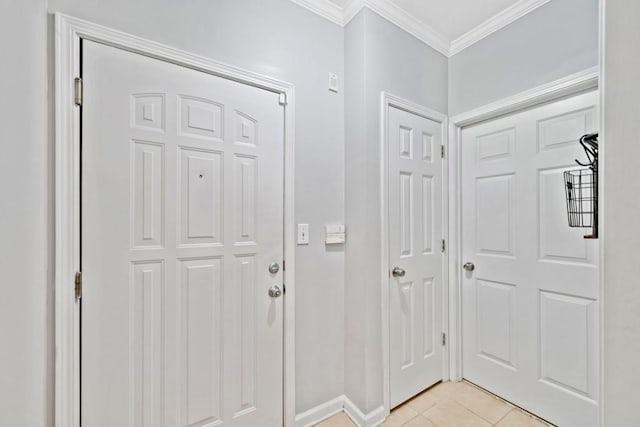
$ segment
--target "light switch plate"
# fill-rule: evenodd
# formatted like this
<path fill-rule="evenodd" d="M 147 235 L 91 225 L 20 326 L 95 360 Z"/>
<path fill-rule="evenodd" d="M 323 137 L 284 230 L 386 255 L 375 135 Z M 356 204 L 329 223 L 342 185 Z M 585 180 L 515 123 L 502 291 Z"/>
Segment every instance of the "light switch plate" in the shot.
<path fill-rule="evenodd" d="M 309 224 L 298 224 L 297 227 L 297 244 L 300 245 L 308 245 L 309 243 Z"/>
<path fill-rule="evenodd" d="M 329 91 L 331 91 L 337 93 L 338 91 L 338 78 L 337 74 L 333 73 L 329 73 L 328 84 Z"/>

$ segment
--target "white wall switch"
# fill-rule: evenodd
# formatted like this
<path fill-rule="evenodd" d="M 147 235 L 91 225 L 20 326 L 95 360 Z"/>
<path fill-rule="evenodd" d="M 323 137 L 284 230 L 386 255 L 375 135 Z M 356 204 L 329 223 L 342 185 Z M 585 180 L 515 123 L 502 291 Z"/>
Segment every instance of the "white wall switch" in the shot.
<path fill-rule="evenodd" d="M 332 244 L 340 244 L 345 243 L 346 239 L 346 230 L 344 225 L 326 225 L 325 228 L 325 244 L 329 245 Z"/>
<path fill-rule="evenodd" d="M 300 245 L 308 245 L 309 243 L 309 224 L 298 224 L 297 227 L 297 244 Z"/>
<path fill-rule="evenodd" d="M 329 73 L 328 85 L 329 91 L 331 91 L 337 93 L 338 91 L 338 78 L 337 74 L 333 73 Z"/>

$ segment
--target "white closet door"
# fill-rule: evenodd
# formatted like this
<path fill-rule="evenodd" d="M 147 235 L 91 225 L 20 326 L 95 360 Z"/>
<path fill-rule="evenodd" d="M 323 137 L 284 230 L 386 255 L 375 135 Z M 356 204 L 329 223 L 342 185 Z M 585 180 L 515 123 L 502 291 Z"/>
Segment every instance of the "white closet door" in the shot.
<path fill-rule="evenodd" d="M 589 93 L 463 129 L 462 134 L 462 170 L 463 262 L 474 263 L 475 271 L 463 273 L 463 374 L 465 378 L 556 424 L 585 427 L 598 425 L 599 319 L 598 240 L 586 240 L 582 237 L 591 233 L 591 229 L 569 228 L 567 219 L 563 172 L 578 167 L 573 159 L 587 160 L 578 140 L 582 135 L 598 130 L 597 93 Z"/>
<path fill-rule="evenodd" d="M 396 108 L 390 107 L 388 112 L 389 170 L 389 260 L 391 269 L 397 268 L 405 273 L 390 278 L 390 404 L 394 407 L 442 379 L 443 353 L 441 340 L 442 332 L 442 297 L 443 255 L 441 250 L 442 228 L 442 160 L 440 152 L 442 141 L 442 124 Z"/>
<path fill-rule="evenodd" d="M 267 290 L 274 285 L 282 286 L 282 272 L 269 274 L 268 265 L 283 260 L 283 109 L 276 94 L 175 65 L 84 40 L 83 47 L 84 104 L 82 110 L 82 266 L 85 286 L 82 302 L 81 410 L 83 426 L 282 426 L 283 364 L 283 299 L 270 297 Z"/>

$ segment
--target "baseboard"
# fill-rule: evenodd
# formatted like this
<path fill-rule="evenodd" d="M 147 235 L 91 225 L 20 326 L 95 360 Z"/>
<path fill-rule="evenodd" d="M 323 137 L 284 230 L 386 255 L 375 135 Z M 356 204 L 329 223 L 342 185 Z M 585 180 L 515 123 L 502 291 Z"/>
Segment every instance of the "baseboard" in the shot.
<path fill-rule="evenodd" d="M 354 423 L 360 427 L 376 427 L 383 423 L 386 418 L 387 414 L 383 406 L 379 406 L 379 407 L 367 414 L 365 414 L 349 399 L 345 396 L 343 396 L 344 400 L 344 411 Z"/>
<path fill-rule="evenodd" d="M 320 422 L 327 418 L 328 418 L 343 410 L 344 404 L 344 396 L 339 396 L 335 398 L 308 410 L 300 414 L 296 415 L 294 422 L 294 427 L 306 427 L 311 426 Z"/>
<path fill-rule="evenodd" d="M 366 415 L 346 396 L 342 395 L 335 398 L 297 415 L 294 421 L 294 427 L 310 427 L 342 411 L 344 411 L 358 427 L 375 427 L 380 425 L 385 419 L 387 414 L 382 405 Z"/>

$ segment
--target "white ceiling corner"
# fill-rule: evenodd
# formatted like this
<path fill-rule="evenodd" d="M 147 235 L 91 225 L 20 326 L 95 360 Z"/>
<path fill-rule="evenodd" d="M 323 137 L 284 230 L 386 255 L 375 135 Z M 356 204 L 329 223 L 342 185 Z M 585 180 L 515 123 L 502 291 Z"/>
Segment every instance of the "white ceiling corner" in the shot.
<path fill-rule="evenodd" d="M 343 8 L 343 26 L 349 23 L 365 5 L 363 0 L 345 0 Z M 337 0 L 331 0 L 334 1 L 339 1 Z"/>
<path fill-rule="evenodd" d="M 363 7 L 367 7 L 446 56 L 452 56 L 513 22 L 550 1 L 546 0 L 494 0 L 493 9 L 486 3 L 479 3 L 475 0 L 468 4 L 474 6 L 478 12 L 478 4 L 485 9 L 480 12 L 492 14 L 488 19 L 484 19 L 482 13 L 476 13 L 476 22 L 467 15 L 459 15 L 460 9 L 467 0 L 435 0 L 429 1 L 393 0 L 290 0 L 341 26 L 345 26 Z M 444 35 L 449 27 L 465 31 L 460 35 L 454 34 Z M 419 17 L 433 18 L 436 27 L 441 23 L 439 31 Z M 485 20 L 477 22 L 477 17 Z M 434 3 L 439 6 L 434 9 Z"/>
<path fill-rule="evenodd" d="M 329 0 L 290 0 L 295 3 L 327 19 L 341 26 L 345 26 L 343 7 Z"/>
<path fill-rule="evenodd" d="M 503 28 L 541 6 L 552 0 L 521 0 L 512 5 L 458 37 L 451 42 L 449 56 L 452 56 L 493 33 Z"/>
<path fill-rule="evenodd" d="M 365 6 L 388 20 L 425 43 L 445 56 L 449 56 L 450 43 L 447 37 L 421 21 L 405 10 L 389 0 L 364 0 Z"/>

